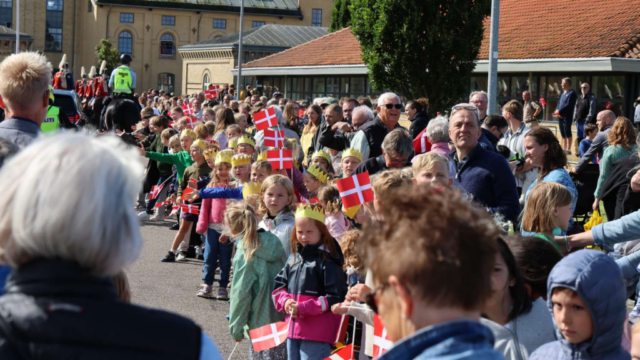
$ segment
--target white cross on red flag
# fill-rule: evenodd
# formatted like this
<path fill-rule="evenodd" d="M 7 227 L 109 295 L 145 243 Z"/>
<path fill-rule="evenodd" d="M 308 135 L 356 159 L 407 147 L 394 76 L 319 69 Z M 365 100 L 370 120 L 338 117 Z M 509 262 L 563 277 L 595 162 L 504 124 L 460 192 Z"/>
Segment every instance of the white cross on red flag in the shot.
<path fill-rule="evenodd" d="M 156 199 L 159 194 L 161 191 L 164 185 L 164 184 L 160 185 L 156 185 L 152 186 L 151 191 L 149 194 L 149 200 L 151 200 Z"/>
<path fill-rule="evenodd" d="M 285 342 L 286 341 L 289 328 L 289 323 L 285 322 L 278 322 L 276 323 L 268 324 L 256 329 L 249 330 L 250 337 L 254 352 L 258 352 L 273 348 Z"/>
<path fill-rule="evenodd" d="M 353 344 L 344 347 L 339 350 L 329 357 L 324 360 L 352 360 L 353 358 Z"/>
<path fill-rule="evenodd" d="M 277 125 L 277 119 L 274 108 L 270 107 L 257 113 L 253 117 L 253 121 L 258 131 L 268 129 L 269 127 Z"/>
<path fill-rule="evenodd" d="M 413 140 L 414 150 L 416 154 L 421 154 L 431 150 L 431 144 L 429 139 L 428 138 L 427 133 L 425 128 L 417 137 Z"/>
<path fill-rule="evenodd" d="M 155 208 L 158 208 L 162 206 L 171 204 L 173 202 L 170 200 L 166 200 L 166 201 L 158 203 L 156 203 Z"/>
<path fill-rule="evenodd" d="M 190 188 L 185 188 L 185 189 L 182 194 L 182 200 L 189 201 L 186 199 L 186 195 L 190 194 L 190 193 L 194 192 L 194 190 Z"/>
<path fill-rule="evenodd" d="M 194 116 L 192 115 L 188 117 L 186 119 L 188 127 L 192 129 L 195 127 L 195 123 L 199 120 Z"/>
<path fill-rule="evenodd" d="M 188 102 L 186 102 L 181 106 L 184 115 L 189 115 L 193 114 L 193 109 L 192 105 Z"/>
<path fill-rule="evenodd" d="M 180 205 L 182 212 L 198 215 L 199 213 L 199 207 L 196 205 L 190 205 L 182 204 L 184 205 Z"/>
<path fill-rule="evenodd" d="M 274 170 L 285 169 L 290 169 L 293 167 L 292 150 L 286 149 L 282 149 L 278 150 L 273 150 L 267 151 L 267 159 L 269 163 L 270 163 Z"/>
<path fill-rule="evenodd" d="M 265 129 L 264 132 L 264 146 L 269 147 L 283 147 L 284 145 L 284 138 L 285 134 L 284 131 L 279 131 L 267 129 Z"/>
<path fill-rule="evenodd" d="M 211 89 L 207 90 L 204 92 L 205 96 L 206 99 L 210 99 L 217 98 L 218 94 L 218 91 L 219 90 L 210 88 Z"/>
<path fill-rule="evenodd" d="M 337 180 L 336 183 L 338 189 L 345 208 L 349 208 L 354 206 L 361 205 L 374 200 L 374 197 L 369 176 L 369 172 L 363 172 L 344 179 Z"/>
<path fill-rule="evenodd" d="M 169 218 L 170 217 L 177 214 L 177 213 L 180 208 L 180 206 L 176 205 L 175 204 L 172 208 L 172 212 L 169 214 Z"/>
<path fill-rule="evenodd" d="M 390 339 L 386 330 L 377 314 L 374 314 L 374 326 L 373 349 L 373 360 L 377 359 L 378 357 L 386 352 L 392 347 L 393 347 L 393 343 Z"/>
<path fill-rule="evenodd" d="M 542 97 L 541 95 L 540 100 L 539 102 L 542 107 L 545 107 L 547 103 L 546 102 L 543 96 Z"/>

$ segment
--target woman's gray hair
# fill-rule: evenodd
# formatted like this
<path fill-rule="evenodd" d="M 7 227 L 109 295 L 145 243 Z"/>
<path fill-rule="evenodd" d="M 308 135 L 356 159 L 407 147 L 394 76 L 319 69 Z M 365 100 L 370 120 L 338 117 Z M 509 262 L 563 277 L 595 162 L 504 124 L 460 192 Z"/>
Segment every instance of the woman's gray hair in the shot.
<path fill-rule="evenodd" d="M 384 139 L 382 145 L 384 152 L 388 155 L 395 156 L 399 156 L 405 158 L 410 156 L 414 153 L 413 140 L 407 130 L 403 128 L 396 128 L 387 134 Z"/>
<path fill-rule="evenodd" d="M 365 105 L 361 105 L 354 108 L 352 114 L 352 118 L 354 118 L 357 116 L 361 115 L 361 114 L 366 117 L 367 121 L 375 120 L 374 119 L 375 117 L 373 112 L 369 107 Z"/>
<path fill-rule="evenodd" d="M 95 138 L 75 133 L 63 133 L 51 137 L 39 139 L 8 161 L 0 171 L 0 187 L 4 192 L 0 202 L 0 258 L 10 266 L 16 268 L 33 259 L 61 259 L 75 262 L 97 276 L 112 276 L 134 262 L 140 254 L 142 242 L 133 202 L 138 192 L 143 170 L 139 155 L 134 148 L 127 149 L 123 141 L 113 135 Z"/>
<path fill-rule="evenodd" d="M 402 103 L 400 98 L 397 94 L 390 92 L 386 92 L 388 93 L 383 93 L 377 100 L 377 106 L 380 106 L 385 104 L 385 102 L 387 99 L 396 98 L 399 103 Z"/>
<path fill-rule="evenodd" d="M 430 121 L 426 129 L 427 135 L 431 143 L 448 142 L 449 140 L 448 129 L 449 131 L 449 120 L 443 116 L 439 115 Z"/>

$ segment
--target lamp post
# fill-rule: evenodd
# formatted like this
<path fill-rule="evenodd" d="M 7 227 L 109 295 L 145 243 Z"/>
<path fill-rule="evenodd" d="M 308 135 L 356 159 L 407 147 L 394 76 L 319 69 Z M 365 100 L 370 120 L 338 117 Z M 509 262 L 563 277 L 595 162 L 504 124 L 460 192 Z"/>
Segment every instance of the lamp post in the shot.
<path fill-rule="evenodd" d="M 490 39 L 489 59 L 488 104 L 488 110 L 487 114 L 490 115 L 497 113 L 497 85 L 498 63 L 498 46 L 499 24 L 500 0 L 492 0 L 491 18 Z"/>
<path fill-rule="evenodd" d="M 240 92 L 243 87 L 241 83 L 242 75 L 242 70 L 243 38 L 243 26 L 244 4 L 244 0 L 241 0 L 240 11 L 240 21 L 239 34 L 238 57 L 238 67 L 237 84 L 238 88 L 237 89 L 237 97 L 240 101 Z"/>
<path fill-rule="evenodd" d="M 20 37 L 19 33 L 20 27 L 20 15 L 19 17 L 20 0 L 16 0 L 16 38 L 15 53 L 18 54 L 20 50 Z"/>

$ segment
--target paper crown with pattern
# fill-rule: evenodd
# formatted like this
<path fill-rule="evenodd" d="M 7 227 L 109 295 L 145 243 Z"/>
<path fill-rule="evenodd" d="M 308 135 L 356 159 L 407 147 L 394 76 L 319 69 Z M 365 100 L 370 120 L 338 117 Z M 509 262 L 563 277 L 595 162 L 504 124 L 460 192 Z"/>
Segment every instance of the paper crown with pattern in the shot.
<path fill-rule="evenodd" d="M 342 159 L 346 158 L 347 157 L 353 157 L 357 158 L 361 163 L 362 161 L 362 155 L 359 150 L 351 148 L 346 148 L 348 149 L 343 150 L 342 155 Z"/>
<path fill-rule="evenodd" d="M 268 161 L 268 156 L 266 151 L 261 153 L 257 155 L 257 161 Z"/>
<path fill-rule="evenodd" d="M 231 162 L 232 166 L 234 167 L 246 165 L 250 165 L 252 162 L 251 156 L 244 154 L 237 154 L 232 157 Z"/>
<path fill-rule="evenodd" d="M 232 149 L 236 149 L 238 145 L 238 138 L 236 137 L 229 139 L 228 144 L 228 148 Z"/>
<path fill-rule="evenodd" d="M 217 155 L 218 151 L 217 149 L 213 148 L 207 148 L 203 153 L 205 160 L 208 160 L 215 157 Z"/>
<path fill-rule="evenodd" d="M 259 194 L 261 189 L 262 183 L 260 182 L 248 182 L 244 184 L 242 193 L 245 200 L 247 199 L 247 197 L 253 194 Z"/>
<path fill-rule="evenodd" d="M 325 184 L 327 183 L 328 177 L 327 173 L 320 167 L 312 164 L 308 167 L 307 172 L 314 176 L 317 179 L 322 183 Z"/>
<path fill-rule="evenodd" d="M 191 147 L 198 146 L 201 150 L 202 151 L 206 150 L 206 145 L 205 141 L 204 141 L 200 139 L 196 139 L 192 144 Z"/>
<path fill-rule="evenodd" d="M 327 162 L 328 164 L 332 164 L 331 157 L 328 153 L 321 149 L 312 154 L 312 158 L 320 157 L 324 158 Z"/>
<path fill-rule="evenodd" d="M 231 164 L 232 162 L 233 152 L 227 151 L 222 151 L 217 153 L 215 160 L 215 165 L 217 165 L 221 163 L 227 163 Z"/>
<path fill-rule="evenodd" d="M 244 135 L 237 138 L 237 144 L 248 144 L 255 148 L 255 141 L 252 137 Z"/>
<path fill-rule="evenodd" d="M 307 218 L 314 219 L 323 223 L 325 222 L 325 212 L 321 205 L 313 204 L 300 204 L 297 208 L 295 215 L 296 219 L 304 217 Z"/>

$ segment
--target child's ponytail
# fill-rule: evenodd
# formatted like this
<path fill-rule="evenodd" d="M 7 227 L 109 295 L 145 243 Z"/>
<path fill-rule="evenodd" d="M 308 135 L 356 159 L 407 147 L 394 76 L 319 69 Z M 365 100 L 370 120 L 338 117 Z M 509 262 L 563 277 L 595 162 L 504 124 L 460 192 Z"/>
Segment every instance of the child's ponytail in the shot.
<path fill-rule="evenodd" d="M 224 222 L 230 233 L 237 237 L 243 237 L 243 250 L 246 261 L 249 262 L 256 250 L 260 247 L 261 243 L 258 234 L 258 223 L 256 214 L 251 206 L 250 206 L 243 201 L 228 205 L 226 210 Z"/>
<path fill-rule="evenodd" d="M 339 190 L 332 186 L 325 186 L 320 189 L 318 193 L 318 198 L 323 205 L 325 210 L 326 214 L 334 215 L 341 211 L 342 211 L 342 202 L 340 196 Z"/>

